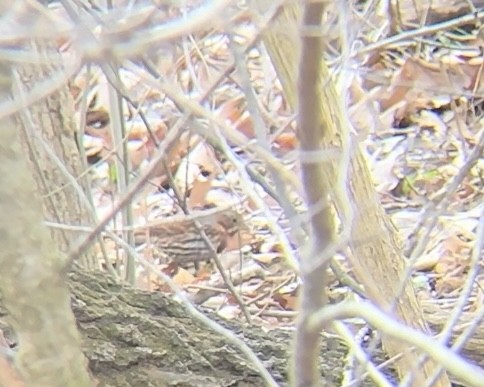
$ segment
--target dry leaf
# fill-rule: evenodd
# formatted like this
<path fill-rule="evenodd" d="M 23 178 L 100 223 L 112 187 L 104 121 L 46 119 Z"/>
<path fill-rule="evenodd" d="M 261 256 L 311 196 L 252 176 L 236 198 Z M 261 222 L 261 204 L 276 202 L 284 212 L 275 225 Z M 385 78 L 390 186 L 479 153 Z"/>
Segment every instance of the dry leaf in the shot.
<path fill-rule="evenodd" d="M 245 110 L 245 101 L 244 96 L 240 95 L 227 101 L 218 108 L 217 115 L 220 117 L 230 122 L 242 133 L 249 138 L 254 138 L 255 134 L 253 126 L 253 122 L 249 114 Z"/>
<path fill-rule="evenodd" d="M 274 142 L 280 150 L 285 151 L 289 151 L 294 150 L 298 146 L 298 142 L 296 134 L 291 132 L 285 132 L 287 133 L 282 133 L 278 136 L 275 138 Z"/>
<path fill-rule="evenodd" d="M 395 74 L 391 81 L 390 86 L 380 99 L 380 103 L 383 110 L 387 109 L 402 102 L 404 103 L 404 108 L 400 109 L 396 116 L 398 120 L 410 113 L 422 108 L 433 107 L 432 98 L 438 95 L 463 92 L 470 89 L 472 85 L 471 75 L 465 73 L 461 64 L 436 64 L 413 58 L 409 58 L 404 64 Z"/>
<path fill-rule="evenodd" d="M 207 199 L 207 193 L 211 190 L 212 186 L 213 177 L 213 173 L 205 172 L 209 175 L 206 176 L 202 170 L 197 177 L 193 182 L 188 203 L 188 207 L 191 209 L 199 207 L 203 207 L 208 204 Z"/>
<path fill-rule="evenodd" d="M 177 272 L 172 279 L 177 285 L 181 286 L 188 285 L 192 284 L 197 281 L 197 278 L 187 270 L 183 268 L 179 267 Z"/>
<path fill-rule="evenodd" d="M 191 189 L 195 180 L 204 176 L 213 176 L 219 173 L 221 170 L 220 166 L 215 156 L 213 149 L 208 145 L 206 143 L 200 142 L 183 159 L 180 163 L 174 178 L 175 178 L 175 183 L 180 193 L 184 195 L 187 191 Z"/>

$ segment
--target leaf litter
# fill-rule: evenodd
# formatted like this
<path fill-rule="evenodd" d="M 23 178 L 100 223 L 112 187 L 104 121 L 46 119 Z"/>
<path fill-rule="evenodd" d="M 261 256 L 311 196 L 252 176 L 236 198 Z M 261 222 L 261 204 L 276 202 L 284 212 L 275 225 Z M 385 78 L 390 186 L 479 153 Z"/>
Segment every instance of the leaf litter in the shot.
<path fill-rule="evenodd" d="M 482 205 L 483 160 L 481 156 L 453 191 L 449 191 L 449 182 L 456 178 L 482 134 L 482 60 L 480 39 L 470 32 L 460 41 L 452 43 L 460 49 L 436 49 L 435 45 L 442 36 L 429 36 L 425 42 L 418 42 L 421 52 L 415 50 L 417 43 L 396 49 L 380 50 L 368 60 L 362 59 L 351 87 L 352 100 L 347 108 L 373 174 L 375 185 L 381 201 L 400 231 L 407 253 L 412 251 L 411 243 L 425 236 L 426 242 L 414 264 L 415 277 L 432 285 L 432 298 L 443 299 L 458 294 L 470 269 L 470 255 L 477 238 L 476 232 Z M 277 238 L 268 231 L 267 223 L 241 189 L 243 182 L 235 167 L 195 129 L 189 119 L 180 137 L 166 155 L 165 162 L 133 203 L 134 225 L 180 213 L 173 189 L 181 193 L 189 209 L 218 205 L 236 205 L 244 212 L 249 232 L 225 251 L 221 259 L 251 312 L 267 325 L 290 324 L 294 315 L 298 282 L 285 263 Z M 84 113 L 86 120 L 84 143 L 86 154 L 92 160 L 91 173 L 94 196 L 100 217 L 107 212 L 117 198 L 112 164 L 118 150 L 113 149 L 109 113 L 108 82 L 100 68 L 95 68 L 90 78 L 84 70 L 77 76 L 72 85 L 79 121 Z M 183 117 L 177 105 L 161 92 L 149 86 L 136 74 L 123 69 L 119 75 L 125 91 L 134 104 L 125 103 L 123 108 L 130 171 L 135 176 L 141 173 L 171 129 Z M 190 37 L 172 47 L 169 55 L 158 59 L 157 70 L 176 83 L 185 95 L 196 101 L 229 68 L 233 57 L 228 36 L 221 32 L 214 31 L 205 35 Z M 295 160 L 297 149 L 294 115 L 284 98 L 281 86 L 263 48 L 256 44 L 245 57 L 261 114 L 267 129 L 267 142 L 284 167 L 297 171 Z M 197 270 L 173 267 L 157 260 L 153 245 L 148 240 L 139 252 L 144 258 L 172 276 L 175 282 L 196 300 L 228 317 L 238 318 L 241 312 L 212 265 L 207 264 Z M 256 133 L 237 74 L 229 73 L 212 91 L 203 106 L 247 137 L 248 141 L 255 141 Z M 139 269 L 136 286 L 153 291 L 168 291 L 167 287 L 152 275 Z M 243 163 L 252 165 L 263 179 L 269 180 L 265 166 L 244 149 L 233 148 L 233 152 Z M 234 29 L 242 45 L 256 37 L 257 30 L 244 18 Z M 274 214 L 283 213 L 276 201 L 258 185 L 254 187 Z M 109 241 L 109 255 L 118 265 L 121 248 Z M 423 218 L 429 205 L 436 205 L 435 225 Z M 88 94 L 87 111 L 82 109 L 81 99 L 84 93 Z M 332 289 L 344 288 L 333 275 Z M 289 226 L 282 216 L 277 216 L 288 232 Z M 201 121 L 209 132 L 214 130 L 209 122 Z M 477 284 L 482 285 L 482 275 L 478 275 Z"/>

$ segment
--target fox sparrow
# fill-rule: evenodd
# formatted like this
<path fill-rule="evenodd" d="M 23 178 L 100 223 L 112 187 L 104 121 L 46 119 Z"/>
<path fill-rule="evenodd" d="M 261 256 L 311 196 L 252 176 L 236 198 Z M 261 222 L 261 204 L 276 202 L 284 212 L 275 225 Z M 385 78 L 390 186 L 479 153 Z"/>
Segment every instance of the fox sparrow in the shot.
<path fill-rule="evenodd" d="M 200 234 L 200 232 L 192 218 L 184 218 L 175 220 L 164 220 L 157 223 L 145 226 L 149 229 L 151 239 L 155 246 L 173 262 L 181 266 L 204 261 L 209 261 L 212 257 L 211 251 Z M 225 249 L 228 238 L 239 232 L 242 226 L 242 216 L 233 210 L 230 210 L 207 216 L 201 216 L 196 218 L 208 238 L 211 242 L 217 253 L 221 253 Z"/>

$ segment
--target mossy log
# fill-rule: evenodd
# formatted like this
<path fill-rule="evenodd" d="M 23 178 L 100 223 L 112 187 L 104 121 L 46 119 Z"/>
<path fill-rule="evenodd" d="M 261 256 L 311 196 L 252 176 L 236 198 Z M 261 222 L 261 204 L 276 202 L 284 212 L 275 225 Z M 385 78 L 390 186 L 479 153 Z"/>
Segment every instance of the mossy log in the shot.
<path fill-rule="evenodd" d="M 70 274 L 70 286 L 72 294 L 72 306 L 82 338 L 84 351 L 89 361 L 89 368 L 99 387 L 179 386 L 263 386 L 264 382 L 252 364 L 231 344 L 221 335 L 212 331 L 187 313 L 181 304 L 160 293 L 151 293 L 138 290 L 119 284 L 104 274 L 76 270 Z M 287 371 L 293 331 L 289 329 L 276 329 L 269 331 L 237 321 L 226 321 L 207 311 L 210 318 L 232 331 L 254 351 L 279 385 L 287 385 Z M 334 386 L 341 385 L 348 349 L 341 341 L 328 335 L 324 335 L 320 356 L 321 378 L 323 385 Z M 15 341 L 14 336 L 5 324 L 7 314 L 0 302 L 0 326 L 10 341 Z M 374 363 L 383 362 L 385 355 L 379 347 L 372 357 Z M 477 363 L 481 362 L 474 348 L 466 354 Z M 372 386 L 372 382 L 368 380 L 361 385 Z"/>
<path fill-rule="evenodd" d="M 72 294 L 72 306 L 82 338 L 84 351 L 88 359 L 90 371 L 100 387 L 197 386 L 265 386 L 264 382 L 252 364 L 231 344 L 221 335 L 212 331 L 187 313 L 182 305 L 162 294 L 139 291 L 117 283 L 102 273 L 75 271 L 70 276 L 70 286 Z M 288 362 L 293 332 L 289 329 L 275 329 L 268 332 L 257 326 L 249 326 L 243 322 L 227 321 L 211 314 L 210 317 L 232 331 L 254 351 L 279 385 L 287 385 Z M 323 340 L 320 359 L 321 375 L 324 385 L 333 386 L 340 385 L 343 376 L 344 360 L 348 351 L 342 342 L 334 338 Z M 6 312 L 0 304 L 0 320 L 7 337 L 14 340 L 5 325 Z M 368 382 L 362 385 L 373 385 Z"/>

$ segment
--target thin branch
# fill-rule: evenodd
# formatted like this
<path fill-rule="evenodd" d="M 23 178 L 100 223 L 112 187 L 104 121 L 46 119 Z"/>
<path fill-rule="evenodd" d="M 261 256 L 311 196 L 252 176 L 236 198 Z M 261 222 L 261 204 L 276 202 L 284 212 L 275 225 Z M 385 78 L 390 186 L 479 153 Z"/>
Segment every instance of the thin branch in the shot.
<path fill-rule="evenodd" d="M 404 325 L 392 318 L 388 316 L 379 309 L 369 302 L 346 302 L 335 305 L 330 305 L 313 315 L 308 323 L 308 328 L 317 332 L 332 321 L 339 319 L 353 318 L 357 317 L 365 319 L 371 325 L 386 335 L 388 335 L 408 344 L 412 345 L 428 354 L 430 358 L 439 363 L 466 385 L 471 386 L 480 387 L 484 378 L 484 370 L 470 363 L 465 359 L 457 354 L 434 339 L 430 339 L 428 335 Z"/>
<path fill-rule="evenodd" d="M 327 304 L 326 287 L 328 283 L 327 268 L 332 255 L 328 254 L 328 247 L 334 244 L 336 229 L 331 205 L 329 200 L 331 189 L 329 182 L 324 180 L 324 169 L 328 167 L 324 162 L 317 163 L 301 163 L 301 178 L 306 198 L 306 204 L 310 211 L 310 236 L 308 249 L 301 257 L 301 266 L 302 288 L 299 300 L 300 307 L 295 339 L 290 377 L 296 387 L 319 385 L 318 357 L 320 341 L 320 332 L 308 329 L 307 322 L 313 313 Z M 324 100 L 320 73 L 322 64 L 323 50 L 323 39 L 319 36 L 307 35 L 307 29 L 320 28 L 323 14 L 327 4 L 319 2 L 307 2 L 304 7 L 302 20 L 301 49 L 299 65 L 298 86 L 298 136 L 302 154 L 306 151 L 314 152 L 320 150 L 323 143 L 323 138 L 329 134 L 328 126 L 333 124 L 323 114 L 321 107 L 335 102 Z M 314 266 L 317 260 L 319 265 Z"/>

